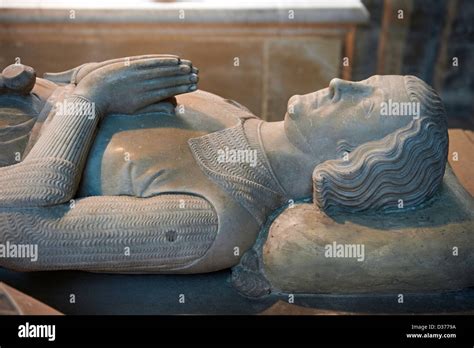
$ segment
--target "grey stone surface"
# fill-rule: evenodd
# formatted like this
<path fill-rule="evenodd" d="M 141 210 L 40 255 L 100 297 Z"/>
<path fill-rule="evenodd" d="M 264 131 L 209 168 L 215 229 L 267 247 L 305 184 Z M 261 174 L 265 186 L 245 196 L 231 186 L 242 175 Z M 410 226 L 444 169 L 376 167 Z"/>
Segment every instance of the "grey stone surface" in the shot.
<path fill-rule="evenodd" d="M 474 285 L 474 238 L 472 232 L 474 228 L 474 200 L 460 185 L 449 169 L 444 177 L 444 184 L 438 196 L 424 207 L 408 212 L 388 214 L 335 214 L 327 215 L 312 204 L 306 203 L 285 210 L 272 224 L 263 251 L 264 271 L 274 291 L 289 293 L 368 293 L 385 292 L 398 293 L 453 290 L 466 288 Z M 334 245 L 342 251 L 334 250 Z"/>
<path fill-rule="evenodd" d="M 422 81 L 412 76 L 374 76 L 358 83 L 334 78 L 328 87 L 315 92 L 290 98 L 284 122 L 263 122 L 239 104 L 196 89 L 198 71 L 190 62 L 171 55 L 149 55 L 85 64 L 60 74 L 48 74 L 36 83 L 31 94 L 22 98 L 33 106 L 39 104 L 41 112 L 29 115 L 36 121 L 26 150 L 18 147 L 22 160 L 0 168 L 0 242 L 38 245 L 39 255 L 37 263 L 21 257 L 2 259 L 2 266 L 17 270 L 82 270 L 124 273 L 201 273 L 217 271 L 237 265 L 243 254 L 250 249 L 232 281 L 242 294 L 250 291 L 256 296 L 265 295 L 270 287 L 260 273 L 271 275 L 271 286 L 282 289 L 279 276 L 291 280 L 286 274 L 296 266 L 304 275 L 291 283 L 291 292 L 321 292 L 311 277 L 309 285 L 302 281 L 307 268 L 291 263 L 300 259 L 313 265 L 318 259 L 303 249 L 270 248 L 272 260 L 283 259 L 283 266 L 264 257 L 262 264 L 255 242 L 265 222 L 280 206 L 312 196 L 323 225 L 335 224 L 330 219 L 325 223 L 324 214 L 348 213 L 367 221 L 390 220 L 389 213 L 398 210 L 408 221 L 413 211 L 437 199 L 445 171 L 448 140 L 446 116 L 439 95 Z M 380 255 L 378 264 L 382 272 L 379 290 L 397 290 L 387 283 L 397 266 L 390 257 Z M 449 223 L 452 217 L 442 205 L 425 215 L 439 214 L 436 226 L 426 226 L 432 234 L 437 226 Z M 443 279 L 432 279 L 409 289 L 426 291 L 452 288 L 437 286 Z M 5 103 L 18 100 L 18 88 L 9 83 L 1 96 Z M 375 225 L 366 241 L 376 241 L 383 226 Z M 272 239 L 276 246 L 290 239 L 284 233 Z M 362 290 L 351 282 L 344 292 L 349 293 Z M 409 112 L 391 108 L 408 104 L 413 108 Z M 471 285 L 471 279 L 462 278 L 458 287 Z M 338 280 L 330 288 L 335 291 L 345 282 Z M 461 201 L 461 207 L 469 207 L 470 201 Z M 286 258 L 289 249 L 298 255 Z"/>
<path fill-rule="evenodd" d="M 1 4 L 4 9 L 0 15 L 0 19 L 5 22 L 63 22 L 69 20 L 69 12 L 72 8 L 78 13 L 77 22 L 146 22 L 179 23 L 185 21 L 189 23 L 267 23 L 272 22 L 303 23 L 358 23 L 365 22 L 368 17 L 368 12 L 359 0 L 339 0 L 319 2 L 305 0 L 289 1 L 263 1 L 224 1 L 220 2 L 196 1 L 175 1 L 169 2 L 137 1 L 131 4 L 112 2 L 108 3 L 103 1 L 99 3 L 90 1 L 78 1 L 65 4 L 45 1 L 14 1 Z M 289 16 L 289 10 L 293 10 L 293 17 Z"/>

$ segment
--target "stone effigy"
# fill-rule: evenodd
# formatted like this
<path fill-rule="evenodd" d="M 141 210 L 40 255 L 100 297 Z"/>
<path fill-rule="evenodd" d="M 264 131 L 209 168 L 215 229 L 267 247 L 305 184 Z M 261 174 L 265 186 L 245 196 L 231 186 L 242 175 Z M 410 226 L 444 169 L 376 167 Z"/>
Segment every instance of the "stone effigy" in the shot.
<path fill-rule="evenodd" d="M 263 122 L 240 104 L 197 89 L 198 72 L 190 62 L 174 56 L 150 55 L 83 65 L 66 72 L 36 78 L 33 69 L 17 64 L 4 69 L 0 83 L 1 160 L 0 177 L 0 244 L 37 245 L 38 258 L 0 258 L 0 266 L 22 271 L 66 269 L 126 273 L 202 273 L 233 267 L 233 284 L 246 296 L 262 296 L 271 291 L 312 293 L 323 292 L 358 292 L 408 290 L 433 290 L 464 287 L 474 285 L 472 253 L 462 250 L 454 255 L 455 248 L 472 249 L 472 200 L 448 170 L 445 176 L 448 141 L 446 115 L 438 94 L 414 76 L 375 76 L 357 83 L 334 78 L 327 89 L 290 99 L 284 122 Z"/>

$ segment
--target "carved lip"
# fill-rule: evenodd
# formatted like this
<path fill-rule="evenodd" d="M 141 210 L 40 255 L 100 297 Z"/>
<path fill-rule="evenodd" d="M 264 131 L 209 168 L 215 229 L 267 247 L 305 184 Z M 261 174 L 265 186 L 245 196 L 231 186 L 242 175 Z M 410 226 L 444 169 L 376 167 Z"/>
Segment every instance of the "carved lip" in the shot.
<path fill-rule="evenodd" d="M 312 110 L 316 109 L 320 107 L 326 103 L 331 101 L 330 95 L 329 88 L 325 88 L 305 95 L 294 95 L 289 98 L 287 105 L 287 112 L 291 105 L 294 109 L 300 104 L 306 100 L 306 106 L 310 106 Z"/>
<path fill-rule="evenodd" d="M 318 91 L 316 92 L 315 101 L 313 104 L 314 109 L 316 109 L 323 105 L 324 103 L 324 101 L 329 101 L 332 99 L 330 98 L 329 97 L 329 90 L 323 89 L 323 90 Z"/>
<path fill-rule="evenodd" d="M 301 96 L 299 95 L 294 95 L 290 97 L 287 104 L 287 113 L 291 113 L 290 114 L 294 113 L 294 110 L 295 106 L 299 104 L 299 101 Z M 291 112 L 289 111 L 292 106 L 293 108 L 293 112 Z"/>
<path fill-rule="evenodd" d="M 329 88 L 325 88 L 316 92 L 316 100 L 314 104 L 314 108 L 318 108 L 326 104 L 334 103 L 338 102 L 331 97 L 331 92 Z"/>

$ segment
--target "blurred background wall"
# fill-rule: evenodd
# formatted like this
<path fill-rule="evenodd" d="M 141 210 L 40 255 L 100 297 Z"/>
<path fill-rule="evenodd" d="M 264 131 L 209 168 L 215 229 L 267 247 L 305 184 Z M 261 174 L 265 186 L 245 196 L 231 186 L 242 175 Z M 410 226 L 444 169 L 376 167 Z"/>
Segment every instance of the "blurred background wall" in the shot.
<path fill-rule="evenodd" d="M 12 64 L 18 56 L 23 63 L 35 67 L 39 76 L 48 71 L 61 71 L 87 62 L 150 53 L 173 53 L 192 60 L 201 70 L 200 88 L 240 102 L 256 114 L 267 120 L 282 120 L 289 97 L 326 87 L 332 78 L 339 77 L 356 80 L 364 79 L 374 74 L 412 74 L 420 77 L 440 91 L 448 109 L 450 126 L 474 130 L 473 111 L 473 26 L 474 2 L 467 0 L 374 0 L 292 1 L 216 2 L 203 0 L 162 2 L 145 0 L 134 2 L 105 0 L 100 2 L 77 1 L 3 0 L 3 7 L 0 11 L 0 67 Z"/>
<path fill-rule="evenodd" d="M 440 93 L 447 109 L 450 128 L 461 128 L 474 130 L 474 22 L 474 2 L 469 0 L 362 0 L 370 14 L 370 20 L 367 24 L 358 26 L 355 36 L 355 49 L 352 73 L 353 79 L 363 79 L 374 74 L 409 74 L 418 76 L 431 85 Z M 399 19 L 401 9 L 403 18 Z"/>
<path fill-rule="evenodd" d="M 65 70 L 86 62 L 151 53 L 171 53 L 193 61 L 200 70 L 200 88 L 237 101 L 246 106 L 255 114 L 267 120 L 281 120 L 286 112 L 288 98 L 297 93 L 307 93 L 326 87 L 331 78 L 341 76 L 342 59 L 344 55 L 345 41 L 350 39 L 356 25 L 368 20 L 368 14 L 359 0 L 309 1 L 305 0 L 289 1 L 185 1 L 156 2 L 152 1 L 103 1 L 96 3 L 84 1 L 39 1 L 9 0 L 8 6 L 0 11 L 0 41 L 1 49 L 0 66 L 8 66 L 19 56 L 22 63 L 35 67 L 40 77 L 44 73 Z"/>

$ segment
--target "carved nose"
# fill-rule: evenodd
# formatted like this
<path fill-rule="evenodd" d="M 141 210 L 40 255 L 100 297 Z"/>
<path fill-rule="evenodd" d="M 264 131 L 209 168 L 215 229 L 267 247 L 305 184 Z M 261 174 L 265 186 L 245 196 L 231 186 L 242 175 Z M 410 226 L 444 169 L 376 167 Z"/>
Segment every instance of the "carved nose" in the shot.
<path fill-rule="evenodd" d="M 363 83 L 344 80 L 339 78 L 335 78 L 330 81 L 329 86 L 332 90 L 336 97 L 335 99 L 339 99 L 342 95 L 347 94 L 365 94 L 370 93 L 371 87 Z"/>
<path fill-rule="evenodd" d="M 334 78 L 330 81 L 329 86 L 332 88 L 342 91 L 349 89 L 354 88 L 355 84 L 354 82 L 341 79 L 337 78 Z"/>
<path fill-rule="evenodd" d="M 331 95 L 331 98 L 333 102 L 337 102 L 341 97 L 344 91 L 344 80 L 338 78 L 334 78 L 330 81 L 329 86 L 330 91 Z"/>

